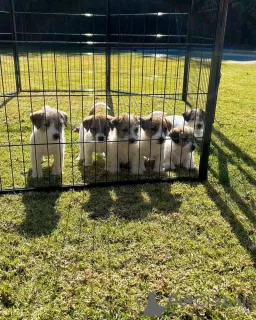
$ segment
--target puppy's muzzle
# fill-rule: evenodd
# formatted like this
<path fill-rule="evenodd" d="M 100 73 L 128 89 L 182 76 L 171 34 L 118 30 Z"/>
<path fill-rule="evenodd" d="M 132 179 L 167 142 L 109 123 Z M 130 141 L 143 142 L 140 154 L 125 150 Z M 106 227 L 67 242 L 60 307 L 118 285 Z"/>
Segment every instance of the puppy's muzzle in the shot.
<path fill-rule="evenodd" d="M 134 143 L 137 141 L 133 138 L 130 138 L 129 141 L 129 143 L 133 144 Z"/>
<path fill-rule="evenodd" d="M 161 144 L 163 144 L 165 142 L 165 138 L 161 137 L 158 139 L 158 143 Z"/>
<path fill-rule="evenodd" d="M 53 139 L 55 139 L 56 140 L 60 138 L 60 135 L 58 133 L 54 133 L 56 134 L 53 134 Z"/>

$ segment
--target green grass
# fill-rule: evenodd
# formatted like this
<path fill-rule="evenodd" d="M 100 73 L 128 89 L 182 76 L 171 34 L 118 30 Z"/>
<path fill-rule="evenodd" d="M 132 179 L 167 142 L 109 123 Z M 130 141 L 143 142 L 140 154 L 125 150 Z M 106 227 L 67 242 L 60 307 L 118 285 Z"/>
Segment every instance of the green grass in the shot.
<path fill-rule="evenodd" d="M 136 319 L 143 318 L 142 314 L 148 291 L 154 291 L 158 302 L 167 307 L 169 294 L 176 294 L 182 297 L 199 296 L 206 300 L 208 296 L 214 298 L 244 298 L 245 306 L 235 307 L 215 306 L 181 306 L 177 304 L 169 308 L 160 319 L 255 319 L 256 247 L 255 223 L 256 195 L 255 107 L 254 98 L 256 91 L 256 65 L 239 65 L 223 64 L 222 76 L 212 143 L 208 181 L 203 184 L 195 183 L 153 184 L 112 188 L 101 188 L 78 192 L 27 193 L 1 196 L 0 201 L 0 249 L 0 319 Z M 6 141 L 5 109 L 9 115 L 11 141 L 20 142 L 17 103 L 14 98 L 1 111 L 1 143 Z M 19 98 L 24 141 L 28 140 L 31 128 L 27 118 L 30 111 L 30 97 Z M 87 111 L 94 97 L 86 98 L 72 97 L 72 112 L 74 124 L 81 115 L 82 106 Z M 13 151 L 16 185 L 24 186 L 20 147 Z M 4 186 L 11 186 L 9 164 L 5 156 L 8 149 L 2 151 L 0 168 Z M 129 104 L 129 98 L 120 98 L 122 102 L 114 99 L 113 104 L 124 111 Z M 65 110 L 69 110 L 69 99 L 58 97 L 59 105 Z M 39 97 L 33 97 L 33 107 L 37 110 L 44 100 Z M 133 111 L 140 105 L 140 98 L 133 97 L 130 104 Z M 145 98 L 143 105 L 145 113 L 152 105 L 152 99 Z M 168 100 L 165 105 L 170 113 L 173 109 L 173 101 Z M 154 107 L 162 106 L 163 99 L 155 99 Z M 66 168 L 64 178 L 68 181 L 73 177 Z M 48 104 L 56 102 L 56 98 L 46 97 Z M 26 150 L 26 169 L 29 170 L 29 158 Z M 69 140 L 72 134 L 69 127 L 66 131 Z M 80 180 L 77 172 L 75 183 Z M 67 155 L 67 166 L 71 165 Z M 179 104 L 178 111 L 184 106 Z"/>

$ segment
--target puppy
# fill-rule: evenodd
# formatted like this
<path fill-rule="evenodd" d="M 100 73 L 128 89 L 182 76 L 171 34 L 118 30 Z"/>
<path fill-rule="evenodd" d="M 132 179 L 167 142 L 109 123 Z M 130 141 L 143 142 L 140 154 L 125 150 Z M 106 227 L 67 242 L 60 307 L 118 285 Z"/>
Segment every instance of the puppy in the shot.
<path fill-rule="evenodd" d="M 205 113 L 202 109 L 198 109 L 194 108 L 183 113 L 182 116 L 177 115 L 173 115 L 166 117 L 171 123 L 173 127 L 184 126 L 188 126 L 194 129 L 194 134 L 197 140 L 200 141 L 203 139 L 205 122 Z"/>
<path fill-rule="evenodd" d="M 109 122 L 113 129 L 111 132 L 110 130 L 108 146 L 106 157 L 106 170 L 111 173 L 115 173 L 120 171 L 120 166 L 123 164 L 128 164 L 131 168 L 131 174 L 141 174 L 145 169 L 144 164 L 144 160 L 140 159 L 139 152 L 139 145 L 138 140 L 139 126 L 140 122 L 138 118 L 131 114 L 126 113 L 116 117 Z"/>
<path fill-rule="evenodd" d="M 30 138 L 31 152 L 32 174 L 32 178 L 41 178 L 43 175 L 41 162 L 43 161 L 43 157 L 53 155 L 54 157 L 54 163 L 52 169 L 52 175 L 61 175 L 64 162 L 64 146 L 65 142 L 64 131 L 64 125 L 67 125 L 68 118 L 66 113 L 55 109 L 50 107 L 51 106 L 46 105 L 40 111 L 34 112 L 30 114 L 30 118 L 34 127 Z"/>
<path fill-rule="evenodd" d="M 159 172 L 163 171 L 164 153 L 164 145 L 166 138 L 167 133 L 171 130 L 171 124 L 166 118 L 161 115 L 157 113 L 150 113 L 146 118 L 141 117 L 140 146 L 140 154 L 144 157 L 150 160 L 155 160 L 153 171 L 155 172 Z"/>
<path fill-rule="evenodd" d="M 93 161 L 92 156 L 93 152 L 100 153 L 106 153 L 106 148 L 107 142 L 110 130 L 111 130 L 110 124 L 110 120 L 115 119 L 111 116 L 106 114 L 108 108 L 105 103 L 100 102 L 95 104 L 91 109 L 88 116 L 81 124 L 79 130 L 79 147 L 80 151 L 77 160 L 83 160 L 85 166 L 93 166 Z M 104 113 L 96 113 L 97 109 L 101 107 L 105 109 Z"/>
<path fill-rule="evenodd" d="M 197 168 L 194 163 L 194 159 L 193 152 L 196 148 L 196 144 L 194 135 L 194 131 L 191 127 L 187 126 L 180 126 L 175 128 L 171 131 L 169 135 L 170 139 L 166 141 L 164 149 L 164 167 L 165 171 L 171 170 L 175 170 L 177 166 L 181 166 L 189 170 L 195 169 Z"/>

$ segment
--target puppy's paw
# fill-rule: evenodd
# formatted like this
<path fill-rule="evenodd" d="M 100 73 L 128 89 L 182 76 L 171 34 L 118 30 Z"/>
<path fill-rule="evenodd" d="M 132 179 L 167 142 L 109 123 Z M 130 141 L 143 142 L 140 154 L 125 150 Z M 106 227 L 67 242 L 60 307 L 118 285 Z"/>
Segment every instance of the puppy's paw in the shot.
<path fill-rule="evenodd" d="M 174 164 L 172 163 L 165 163 L 164 166 L 164 171 L 172 171 L 176 170 L 176 168 Z"/>
<path fill-rule="evenodd" d="M 157 173 L 161 173 L 165 171 L 166 170 L 162 167 L 154 167 L 153 172 Z"/>
<path fill-rule="evenodd" d="M 193 163 L 187 163 L 189 164 L 185 164 L 184 167 L 185 169 L 190 170 L 197 170 L 198 169 L 196 165 Z"/>
<path fill-rule="evenodd" d="M 63 173 L 62 170 L 61 170 L 58 168 L 53 168 L 52 171 L 52 175 L 57 175 L 57 176 L 62 174 Z"/>
<path fill-rule="evenodd" d="M 41 172 L 32 172 L 32 176 L 31 174 L 32 178 L 37 179 L 38 178 L 42 178 L 43 177 L 43 173 Z"/>
<path fill-rule="evenodd" d="M 93 166 L 93 160 L 91 159 L 85 159 L 84 162 L 84 166 L 88 167 L 86 166 L 90 167 Z"/>

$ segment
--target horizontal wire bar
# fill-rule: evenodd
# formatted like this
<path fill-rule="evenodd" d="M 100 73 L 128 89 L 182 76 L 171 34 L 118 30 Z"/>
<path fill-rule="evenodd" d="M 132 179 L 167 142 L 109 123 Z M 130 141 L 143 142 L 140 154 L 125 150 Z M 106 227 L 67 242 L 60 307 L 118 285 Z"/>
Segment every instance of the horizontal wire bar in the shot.
<path fill-rule="evenodd" d="M 31 187 L 17 188 L 0 190 L 0 194 L 16 193 L 33 191 L 44 192 L 49 192 L 58 190 L 63 191 L 79 190 L 92 188 L 99 187 L 105 187 L 127 185 L 138 185 L 142 184 L 161 183 L 187 182 L 199 182 L 201 181 L 199 177 L 184 177 L 178 176 L 180 177 L 166 178 L 161 178 L 147 179 L 127 180 L 109 181 L 88 183 L 80 184 L 73 184 L 75 185 L 70 184 L 56 185 L 58 184 L 41 187 Z"/>
<path fill-rule="evenodd" d="M 0 43 L 7 43 L 11 44 L 15 43 L 32 44 L 59 44 L 70 45 L 74 44 L 81 45 L 90 45 L 88 46 L 94 45 L 100 47 L 105 48 L 106 45 L 111 46 L 116 46 L 120 48 L 129 46 L 128 47 L 131 49 L 135 48 L 139 48 L 141 49 L 146 46 L 147 47 L 155 49 L 159 47 L 171 48 L 172 47 L 177 48 L 177 46 L 180 48 L 185 48 L 189 46 L 198 47 L 211 48 L 213 44 L 204 44 L 198 43 L 200 44 L 192 43 L 182 43 L 178 42 L 172 43 L 154 43 L 154 47 L 152 43 L 140 42 L 119 42 L 121 41 L 115 42 L 101 42 L 85 41 L 87 42 L 81 41 L 44 41 L 16 40 L 18 41 L 10 40 L 0 40 Z"/>
<path fill-rule="evenodd" d="M 106 36 L 106 34 L 83 33 L 59 33 L 41 32 L 16 32 L 17 34 L 26 35 L 38 35 L 43 36 L 41 35 L 68 36 L 85 36 L 89 37 L 98 36 Z M 108 35 L 113 36 L 118 36 L 137 37 L 175 37 L 180 38 L 187 37 L 187 35 L 186 34 L 182 35 L 178 35 L 172 34 L 174 35 L 166 34 L 133 34 L 129 33 L 125 34 L 117 34 L 113 33 L 112 35 L 111 33 Z M 11 33 L 2 33 L 0 34 L 9 35 L 13 33 Z M 29 39 L 28 42 L 30 42 Z"/>
<path fill-rule="evenodd" d="M 134 96 L 147 96 L 161 98 L 165 98 L 163 97 L 169 98 L 173 100 L 179 100 L 181 99 L 176 99 L 171 97 L 177 97 L 182 95 L 182 93 L 174 94 L 161 93 L 157 94 L 132 92 L 125 91 L 111 90 L 111 92 L 117 93 L 115 94 L 97 94 L 97 97 L 109 97 L 113 96 L 115 97 L 119 95 L 121 96 L 125 96 L 129 95 Z M 94 96 L 94 94 L 84 94 L 87 92 L 79 91 L 70 91 L 66 90 L 61 92 L 68 92 L 65 95 L 56 93 L 56 91 L 52 90 L 48 93 L 53 92 L 53 94 L 45 94 L 47 95 L 43 94 L 48 92 L 40 90 L 37 91 L 33 90 L 30 92 L 37 92 L 37 93 L 42 92 L 41 96 L 36 94 L 31 95 L 31 98 L 36 97 L 64 97 L 69 96 L 71 92 L 81 92 L 81 94 L 73 94 L 72 96 L 76 97 L 79 96 Z M 30 95 L 23 95 L 19 94 L 15 94 L 11 95 L 12 97 L 25 98 L 30 98 Z M 0 93 L 0 97 L 10 97 L 10 94 L 2 95 Z M 197 93 L 189 92 L 187 93 L 190 95 L 197 95 Z M 27 92 L 29 93 L 30 91 L 26 90 L 22 90 L 21 92 Z M 102 92 L 105 90 L 101 90 L 98 92 Z M 202 94 L 208 94 L 206 93 L 199 93 Z"/>
<path fill-rule="evenodd" d="M 108 16 L 104 14 L 84 13 L 72 13 L 52 12 L 38 12 L 20 11 L 15 11 L 15 14 L 20 14 L 49 15 L 55 15 L 74 16 L 94 17 L 106 17 Z M 154 16 L 171 15 L 175 15 L 173 16 L 180 15 L 188 15 L 188 13 L 186 12 L 175 12 L 177 13 L 171 12 L 157 12 L 153 13 L 113 13 L 108 15 L 111 16 L 118 16 L 116 17 L 123 16 Z M 9 13 L 11 12 L 3 11 L 3 13 Z"/>

